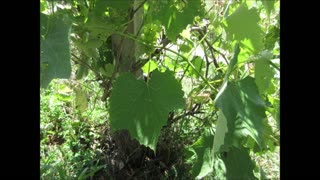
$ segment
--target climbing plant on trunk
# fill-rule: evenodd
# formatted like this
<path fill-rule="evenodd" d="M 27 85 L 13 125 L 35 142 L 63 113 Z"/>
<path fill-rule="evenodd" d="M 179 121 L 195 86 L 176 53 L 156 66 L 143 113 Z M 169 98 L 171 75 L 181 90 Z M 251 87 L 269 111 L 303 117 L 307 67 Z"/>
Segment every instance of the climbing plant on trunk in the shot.
<path fill-rule="evenodd" d="M 250 152 L 260 154 L 273 149 L 280 139 L 272 130 L 269 121 L 275 121 L 279 126 L 279 58 L 279 0 L 263 1 L 248 1 L 160 0 L 67 0 L 63 1 L 53 0 L 41 0 L 40 21 L 40 44 L 41 49 L 40 60 L 41 68 L 40 79 L 42 88 L 46 88 L 53 78 L 70 78 L 74 66 L 76 79 L 83 79 L 90 72 L 94 73 L 104 92 L 101 98 L 106 104 L 109 113 L 108 122 L 111 126 L 120 153 L 124 156 L 134 151 L 138 160 L 146 149 L 156 154 L 162 129 L 174 123 L 182 124 L 186 120 L 193 118 L 203 126 L 197 141 L 185 147 L 185 155 L 192 166 L 190 173 L 193 178 L 202 178 L 210 174 L 217 179 L 232 179 L 238 177 L 245 179 L 255 179 L 254 170 L 256 166 L 250 157 Z"/>

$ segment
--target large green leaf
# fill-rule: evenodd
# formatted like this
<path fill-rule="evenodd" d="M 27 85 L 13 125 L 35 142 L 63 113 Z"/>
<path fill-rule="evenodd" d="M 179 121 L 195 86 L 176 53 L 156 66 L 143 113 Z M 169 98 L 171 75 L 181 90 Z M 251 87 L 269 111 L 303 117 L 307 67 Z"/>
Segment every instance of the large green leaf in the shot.
<path fill-rule="evenodd" d="M 179 108 L 183 108 L 185 104 L 183 97 L 184 94 L 181 86 L 174 77 L 172 72 L 168 71 L 161 73 L 156 69 L 152 74 L 150 81 L 146 83 L 142 80 L 138 80 L 130 73 L 125 73 L 119 76 L 116 81 L 110 98 L 110 122 L 114 131 L 121 129 L 128 129 L 132 137 L 137 139 L 142 144 L 149 147 L 155 151 L 159 134 L 162 126 L 166 124 L 169 112 Z"/>
<path fill-rule="evenodd" d="M 231 60 L 226 73 L 224 79 L 224 84 L 227 81 L 232 71 L 237 64 L 238 62 L 238 56 L 240 52 L 239 44 L 237 43 L 236 42 L 234 49 L 234 54 L 232 59 Z"/>
<path fill-rule="evenodd" d="M 227 130 L 225 127 L 225 123 L 219 122 L 218 123 L 217 129 L 222 128 L 226 130 L 219 132 L 220 133 L 225 132 L 224 145 L 227 149 L 230 146 L 235 144 L 234 140 L 238 139 L 246 135 L 250 135 L 258 144 L 261 147 L 263 147 L 263 119 L 266 118 L 265 111 L 265 107 L 264 103 L 260 97 L 254 78 L 250 77 L 246 77 L 246 78 L 237 82 L 228 82 L 224 84 L 217 96 L 215 100 L 215 104 L 220 110 L 224 117 L 218 120 L 227 120 Z M 221 146 L 222 142 L 219 142 L 219 146 Z M 223 135 L 221 134 L 218 136 L 223 137 Z"/>
<path fill-rule="evenodd" d="M 263 47 L 262 38 L 263 40 L 263 33 L 258 23 L 260 20 L 259 15 L 256 9 L 253 8 L 249 10 L 247 6 L 243 3 L 235 12 L 226 19 L 226 21 L 228 25 L 226 29 L 228 33 L 234 35 L 235 39 L 239 41 L 243 40 L 247 38 L 251 41 L 252 44 L 255 49 L 255 52 L 259 52 Z"/>
<path fill-rule="evenodd" d="M 235 120 L 231 123 L 228 122 L 225 116 L 221 110 L 219 110 L 218 115 L 218 124 L 217 122 L 215 137 L 213 146 L 214 146 L 215 153 L 219 153 L 225 151 L 229 151 L 229 148 L 233 146 L 234 147 L 241 147 L 241 143 L 244 142 L 246 136 L 250 135 L 250 133 L 246 127 L 244 123 L 239 117 L 240 116 L 236 116 Z"/>
<path fill-rule="evenodd" d="M 195 178 L 200 179 L 207 175 L 213 171 L 214 163 L 214 151 L 213 146 L 214 132 L 212 128 L 207 128 L 203 133 L 199 139 L 191 146 L 188 149 L 189 152 L 187 154 L 189 159 L 193 157 L 194 156 L 195 161 L 192 167 L 192 177 Z"/>
<path fill-rule="evenodd" d="M 274 9 L 274 5 L 276 0 L 261 0 L 263 5 L 264 5 L 264 7 L 266 10 L 268 16 L 270 16 L 271 11 Z"/>
<path fill-rule="evenodd" d="M 225 117 L 221 111 L 222 110 L 218 111 L 218 120 L 216 128 L 216 132 L 215 133 L 213 146 L 215 153 L 219 151 L 221 146 L 225 144 L 224 142 L 225 140 L 225 136 L 228 131 L 228 129 L 227 122 Z"/>
<path fill-rule="evenodd" d="M 273 55 L 272 52 L 268 51 L 263 51 L 259 57 L 255 62 L 255 81 L 258 87 L 260 93 L 263 94 L 267 91 L 270 86 L 272 82 L 271 81 L 274 76 L 274 72 L 275 73 L 273 69 L 270 65 L 269 61 L 270 61 Z"/>
<path fill-rule="evenodd" d="M 156 0 L 152 0 L 154 1 L 150 1 L 150 11 L 152 14 L 152 20 L 158 20 L 166 29 L 166 34 L 167 36 L 170 40 L 175 41 L 177 36 L 181 33 L 183 29 L 185 29 L 188 24 L 192 24 L 195 16 L 204 14 L 203 8 L 202 10 L 203 6 L 201 0 L 184 1 L 178 1 L 174 3 L 173 4 L 171 0 L 162 0 L 160 1 Z"/>
<path fill-rule="evenodd" d="M 57 13 L 49 16 L 44 14 L 40 14 L 41 22 L 40 30 L 41 38 L 40 42 L 41 52 L 40 56 L 41 62 L 41 86 L 45 88 L 50 83 L 52 79 L 57 78 L 69 78 L 71 73 L 70 52 L 69 42 L 69 38 L 71 26 L 71 21 L 66 14 L 62 14 Z"/>
<path fill-rule="evenodd" d="M 256 179 L 258 179 L 254 176 L 253 172 L 255 165 L 252 161 L 249 155 L 249 149 L 241 147 L 243 148 L 239 149 L 237 148 L 233 148 L 228 152 L 224 153 L 221 158 L 224 162 L 226 167 L 226 175 L 227 179 L 247 180 Z"/>
<path fill-rule="evenodd" d="M 129 21 L 128 16 L 129 9 L 132 4 L 132 0 L 123 0 L 119 1 L 109 0 L 97 0 L 94 7 L 92 11 L 89 12 L 87 20 L 84 27 L 90 32 L 90 37 L 89 44 L 91 40 L 97 42 L 96 47 L 88 47 L 86 43 L 84 48 L 97 48 L 101 46 L 102 42 L 106 41 L 108 37 L 116 31 L 119 31 L 121 26 Z"/>

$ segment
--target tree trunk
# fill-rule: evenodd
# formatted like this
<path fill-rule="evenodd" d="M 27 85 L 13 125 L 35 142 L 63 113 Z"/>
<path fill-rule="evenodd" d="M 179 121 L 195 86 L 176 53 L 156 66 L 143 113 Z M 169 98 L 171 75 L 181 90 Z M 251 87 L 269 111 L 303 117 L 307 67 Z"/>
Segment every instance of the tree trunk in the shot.
<path fill-rule="evenodd" d="M 119 160 L 120 159 L 124 166 L 119 169 L 124 168 L 127 164 L 139 166 L 143 160 L 146 147 L 141 146 L 137 140 L 131 138 L 128 130 L 121 130 L 113 133 L 113 138 L 117 147 Z M 112 35 L 112 43 L 113 49 L 115 56 L 118 60 L 118 73 L 126 72 L 130 71 L 133 63 L 137 62 L 136 53 L 140 45 L 131 39 L 118 35 Z M 124 33 L 129 34 L 136 36 L 139 30 L 142 23 L 143 11 L 143 6 L 134 14 L 133 21 L 130 22 Z M 134 5 L 133 11 L 138 8 L 143 1 L 141 0 L 134 0 Z M 138 77 L 142 75 L 142 71 L 141 70 L 134 74 Z M 120 170 L 118 178 L 124 178 L 122 173 L 122 176 Z M 129 17 L 130 20 L 132 17 Z M 130 119 L 127 120 L 130 121 Z"/>

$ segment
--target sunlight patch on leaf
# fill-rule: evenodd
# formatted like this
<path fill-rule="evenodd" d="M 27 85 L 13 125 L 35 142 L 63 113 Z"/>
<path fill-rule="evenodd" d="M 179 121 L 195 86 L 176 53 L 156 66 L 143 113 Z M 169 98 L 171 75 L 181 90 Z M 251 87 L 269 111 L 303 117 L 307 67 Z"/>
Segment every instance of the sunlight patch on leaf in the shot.
<path fill-rule="evenodd" d="M 169 112 L 179 108 L 183 108 L 185 104 L 183 97 L 184 94 L 181 86 L 174 77 L 173 73 L 169 71 L 162 73 L 157 70 L 155 70 L 152 74 L 151 78 L 147 84 L 142 80 L 138 80 L 130 73 L 125 73 L 119 76 L 116 81 L 113 88 L 110 99 L 110 121 L 113 131 L 124 129 L 128 129 L 130 133 L 131 137 L 135 138 L 142 144 L 149 147 L 155 151 L 158 138 L 159 137 L 161 128 L 166 124 Z"/>
<path fill-rule="evenodd" d="M 229 34 L 234 36 L 236 40 L 241 41 L 245 39 L 249 39 L 253 45 L 255 52 L 256 53 L 260 51 L 263 47 L 262 38 L 263 40 L 263 33 L 258 23 L 260 20 L 259 13 L 258 15 L 257 9 L 251 8 L 250 10 L 245 4 L 241 4 L 239 8 L 231 15 L 226 19 L 226 21 L 228 25 L 226 29 Z"/>
<path fill-rule="evenodd" d="M 246 77 L 246 78 L 237 82 L 227 82 L 220 91 L 217 96 L 215 100 L 215 104 L 220 110 L 223 114 L 227 122 L 228 132 L 226 132 L 224 143 L 225 149 L 233 145 L 234 145 L 234 141 L 246 135 L 250 135 L 262 148 L 264 143 L 262 138 L 263 130 L 263 121 L 266 117 L 264 103 L 260 97 L 258 89 L 255 83 L 254 78 L 250 77 Z M 218 143 L 221 144 L 221 142 Z"/>

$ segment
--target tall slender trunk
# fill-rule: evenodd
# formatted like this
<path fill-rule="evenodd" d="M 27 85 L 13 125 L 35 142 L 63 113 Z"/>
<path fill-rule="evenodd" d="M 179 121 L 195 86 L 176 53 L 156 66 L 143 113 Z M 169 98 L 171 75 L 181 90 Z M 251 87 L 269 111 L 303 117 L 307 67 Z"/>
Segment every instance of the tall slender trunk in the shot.
<path fill-rule="evenodd" d="M 115 141 L 118 151 L 118 155 L 124 164 L 137 164 L 141 163 L 143 156 L 145 152 L 145 148 L 141 146 L 137 140 L 131 138 L 128 130 L 122 130 L 114 133 L 113 138 Z M 130 71 L 131 67 L 137 60 L 136 53 L 139 48 L 139 44 L 137 44 L 134 40 L 118 35 L 112 35 L 112 44 L 115 55 L 118 60 L 118 73 L 126 72 Z M 136 36 L 139 30 L 142 23 L 143 13 L 143 7 L 138 10 L 138 11 L 134 13 L 133 17 L 130 17 L 130 21 L 132 19 L 125 31 L 126 34 L 130 34 Z M 139 5 L 144 1 L 140 0 L 134 0 L 134 4 L 132 12 L 139 7 Z M 138 72 L 134 74 L 138 77 L 142 75 L 142 71 L 138 71 Z M 130 121 L 130 119 L 127 120 Z"/>

